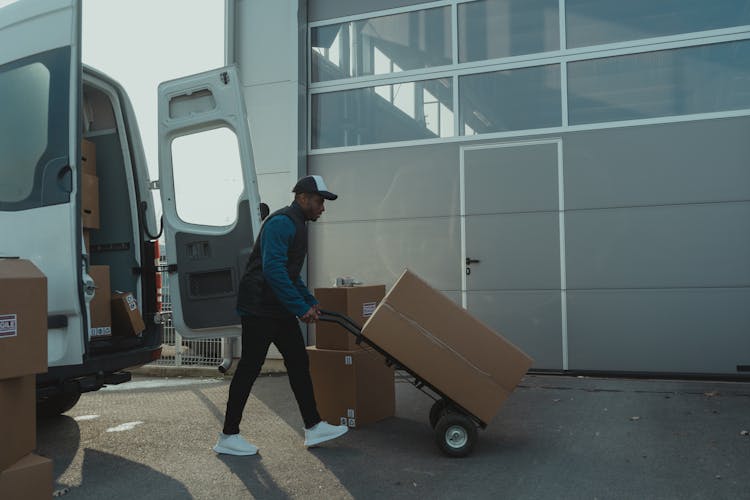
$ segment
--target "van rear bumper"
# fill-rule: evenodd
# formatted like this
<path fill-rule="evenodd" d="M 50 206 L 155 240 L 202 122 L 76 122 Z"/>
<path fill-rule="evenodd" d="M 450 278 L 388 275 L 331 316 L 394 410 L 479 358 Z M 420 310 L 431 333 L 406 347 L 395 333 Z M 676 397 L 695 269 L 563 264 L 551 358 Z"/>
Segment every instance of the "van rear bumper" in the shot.
<path fill-rule="evenodd" d="M 94 356 L 88 359 L 82 364 L 50 367 L 47 373 L 38 374 L 36 382 L 38 395 L 44 397 L 60 391 L 72 391 L 87 392 L 97 390 L 106 385 L 118 384 L 130 380 L 129 374 L 121 373 L 125 369 L 138 367 L 158 359 L 161 355 L 161 344 L 154 346 L 147 346 L 122 352 L 113 353 Z"/>

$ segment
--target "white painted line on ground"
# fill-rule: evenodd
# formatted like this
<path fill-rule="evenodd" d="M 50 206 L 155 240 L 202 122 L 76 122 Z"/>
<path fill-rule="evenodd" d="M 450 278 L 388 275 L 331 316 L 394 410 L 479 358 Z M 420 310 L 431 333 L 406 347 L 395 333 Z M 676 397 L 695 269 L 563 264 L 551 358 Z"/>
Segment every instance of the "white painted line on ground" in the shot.
<path fill-rule="evenodd" d="M 117 426 L 106 429 L 106 432 L 121 432 L 131 430 L 137 426 L 143 423 L 142 421 L 135 421 L 121 424 Z"/>
<path fill-rule="evenodd" d="M 101 389 L 103 391 L 114 391 L 131 390 L 175 387 L 191 385 L 206 384 L 217 384 L 222 382 L 222 379 L 156 379 L 132 381 L 117 385 L 107 386 Z"/>
<path fill-rule="evenodd" d="M 74 420 L 77 421 L 82 421 L 91 420 L 99 418 L 99 415 L 83 415 L 75 417 L 74 416 Z"/>

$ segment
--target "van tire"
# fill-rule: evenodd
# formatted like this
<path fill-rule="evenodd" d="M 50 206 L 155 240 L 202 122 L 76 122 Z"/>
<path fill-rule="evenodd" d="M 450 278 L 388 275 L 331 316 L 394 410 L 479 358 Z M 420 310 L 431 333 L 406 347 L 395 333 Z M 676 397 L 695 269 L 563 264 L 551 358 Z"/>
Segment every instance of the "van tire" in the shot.
<path fill-rule="evenodd" d="M 72 409 L 79 400 L 82 393 L 76 391 L 74 392 L 61 392 L 50 396 L 42 400 L 37 402 L 37 416 L 41 418 L 47 418 L 56 417 Z"/>

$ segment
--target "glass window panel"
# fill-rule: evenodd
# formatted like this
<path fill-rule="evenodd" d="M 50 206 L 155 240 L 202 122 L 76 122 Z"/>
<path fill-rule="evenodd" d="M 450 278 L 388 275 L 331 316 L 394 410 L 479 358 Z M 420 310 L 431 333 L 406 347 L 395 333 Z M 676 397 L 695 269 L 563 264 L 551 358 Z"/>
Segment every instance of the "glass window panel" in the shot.
<path fill-rule="evenodd" d="M 431 80 L 386 85 L 312 95 L 312 145 L 313 149 L 446 137 L 453 135 L 452 84 L 451 77 Z"/>
<path fill-rule="evenodd" d="M 621 56 L 576 62 L 568 65 L 569 124 L 577 124 L 649 118 L 750 108 L 750 41 L 741 41 Z"/>
<path fill-rule="evenodd" d="M 0 98 L 2 102 L 0 114 L 0 196 L 0 202 L 18 202 L 26 199 L 33 191 L 37 165 L 47 147 L 48 115 L 50 92 L 50 73 L 47 67 L 37 62 L 5 71 L 0 71 Z"/>
<path fill-rule="evenodd" d="M 317 82 L 370 75 L 391 73 L 444 65 L 452 63 L 451 44 L 450 7 L 441 7 L 313 28 L 311 32 L 311 59 L 312 81 Z"/>
<path fill-rule="evenodd" d="M 244 186 L 243 182 L 238 142 L 235 133 L 226 127 L 178 137 L 172 143 L 172 149 L 176 210 L 179 218 L 187 223 L 215 226 L 230 226 L 236 220 L 238 201 Z"/>
<path fill-rule="evenodd" d="M 566 23 L 567 46 L 571 48 L 640 39 L 750 24 L 750 0 L 566 0 Z"/>
<path fill-rule="evenodd" d="M 471 135 L 496 132 L 561 126 L 560 65 L 548 65 L 461 76 L 459 80 L 460 131 L 462 135 Z"/>
<path fill-rule="evenodd" d="M 459 62 L 465 62 L 498 58 L 550 51 L 559 49 L 559 0 L 482 0 L 482 1 L 458 4 L 458 32 Z"/>

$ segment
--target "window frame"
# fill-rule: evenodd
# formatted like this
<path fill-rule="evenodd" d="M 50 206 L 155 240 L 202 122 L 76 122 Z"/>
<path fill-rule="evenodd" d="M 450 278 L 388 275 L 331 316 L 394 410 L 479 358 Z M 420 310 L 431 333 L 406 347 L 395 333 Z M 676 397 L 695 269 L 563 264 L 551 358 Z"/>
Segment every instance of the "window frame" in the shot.
<path fill-rule="evenodd" d="M 47 110 L 47 125 L 45 147 L 34 167 L 32 189 L 25 198 L 13 201 L 0 200 L 0 211 L 11 212 L 69 203 L 72 199 L 73 185 L 72 170 L 65 180 L 50 179 L 45 175 L 46 171 L 71 165 L 69 145 L 69 126 L 67 113 L 63 118 L 53 111 L 57 109 L 65 109 L 69 108 L 70 84 L 70 46 L 64 46 L 5 63 L 1 68 L 2 73 L 38 63 L 42 64 L 49 73 L 49 80 Z M 69 190 L 49 189 L 51 184 L 59 182 L 68 182 Z"/>
<path fill-rule="evenodd" d="M 312 50 L 310 42 L 312 28 L 345 22 L 451 5 L 452 65 L 378 75 L 372 75 L 321 82 L 312 82 L 310 63 L 307 67 L 307 155 L 316 155 L 348 151 L 378 149 L 450 142 L 465 142 L 586 130 L 744 116 L 750 116 L 750 108 L 726 111 L 574 125 L 569 125 L 567 77 L 567 63 L 587 60 L 744 40 L 750 40 L 750 24 L 735 27 L 685 33 L 567 49 L 566 12 L 566 0 L 558 0 L 559 7 L 558 11 L 560 50 L 462 63 L 458 63 L 458 5 L 477 0 L 442 0 L 308 23 L 307 33 L 308 51 Z M 445 77 L 453 79 L 453 92 L 454 134 L 450 137 L 316 149 L 312 149 L 312 99 L 314 94 Z M 472 74 L 546 65 L 560 64 L 562 125 L 558 127 L 492 133 L 467 136 L 459 134 L 460 105 L 458 101 L 460 92 L 459 77 Z"/>

